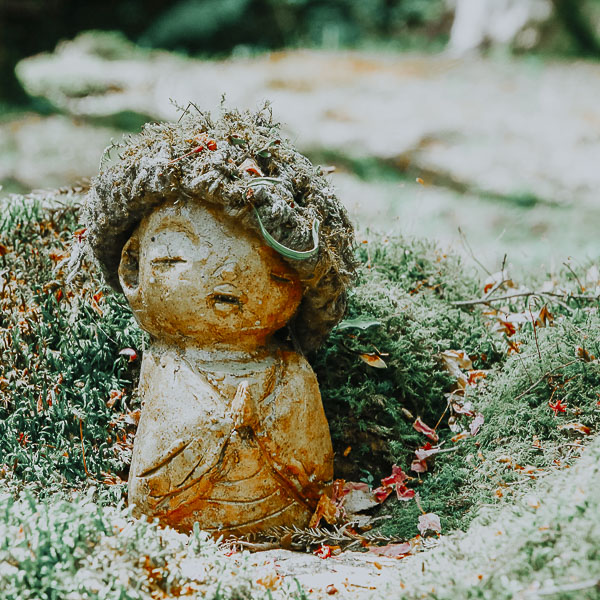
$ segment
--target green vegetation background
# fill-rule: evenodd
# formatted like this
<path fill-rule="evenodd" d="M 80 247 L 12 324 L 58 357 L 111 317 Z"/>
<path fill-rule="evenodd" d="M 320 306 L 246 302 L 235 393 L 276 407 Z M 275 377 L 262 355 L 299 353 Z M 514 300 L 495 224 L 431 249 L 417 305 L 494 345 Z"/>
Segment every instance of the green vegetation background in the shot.
<path fill-rule="evenodd" d="M 440 515 L 444 532 L 467 528 L 482 506 L 501 504 L 530 479 L 568 467 L 581 451 L 580 441 L 558 426 L 574 422 L 595 431 L 599 423 L 600 364 L 594 357 L 600 355 L 599 303 L 576 298 L 588 265 L 562 274 L 560 285 L 573 292 L 546 304 L 555 321 L 534 329 L 525 323 L 509 340 L 520 345 L 520 352 L 508 356 L 508 338 L 496 330 L 480 306 L 456 306 L 453 302 L 482 296 L 481 285 L 471 268 L 422 241 L 368 236 L 357 252 L 360 264 L 358 285 L 351 294 L 348 319 L 379 323 L 339 328 L 312 360 L 319 379 L 336 451 L 336 476 L 376 484 L 396 463 L 408 472 L 415 450 L 427 440 L 411 426 L 416 415 L 432 426 L 439 421 L 440 441 L 455 451 L 440 454 L 427 472 L 410 483 L 420 492 L 420 505 L 389 500 L 382 509 L 392 515 L 381 531 L 398 539 L 414 538 L 421 509 Z M 84 590 L 88 598 L 138 598 L 131 577 L 118 582 L 107 565 L 114 553 L 123 555 L 135 574 L 142 556 L 166 573 L 161 581 L 141 580 L 135 585 L 173 591 L 187 579 L 177 570 L 166 568 L 170 555 L 222 556 L 211 541 L 166 540 L 156 527 L 129 519 L 123 506 L 128 465 L 139 404 L 133 388 L 145 340 L 124 300 L 101 284 L 94 268 L 87 264 L 71 286 L 65 284 L 69 246 L 79 233 L 77 199 L 60 195 L 8 201 L 2 208 L 0 227 L 1 304 L 0 349 L 0 533 L 4 531 L 0 557 L 14 569 L 0 571 L 0 589 L 31 598 L 53 597 L 49 589 Z M 473 387 L 466 396 L 486 418 L 479 434 L 454 445 L 446 414 L 447 394 L 456 383 L 444 367 L 440 352 L 463 348 L 474 361 L 474 368 L 489 370 L 485 386 Z M 359 354 L 380 352 L 388 368 L 376 369 L 362 361 Z M 81 580 L 80 570 L 91 563 L 101 594 Z M 537 570 L 545 568 L 555 556 L 550 551 L 537 557 Z M 516 297 L 510 304 L 514 311 L 527 310 L 527 301 Z M 560 399 L 566 408 L 564 413 L 553 411 L 548 403 Z M 123 348 L 134 348 L 138 359 L 119 353 Z"/>
<path fill-rule="evenodd" d="M 81 31 L 91 29 L 120 31 L 133 41 L 143 46 L 168 49 L 190 54 L 208 56 L 255 52 L 300 46 L 339 48 L 367 46 L 400 50 L 415 48 L 431 52 L 441 50 L 447 40 L 452 22 L 452 14 L 445 0 L 291 0 L 115 0 L 80 2 L 76 0 L 30 0 L 26 3 L 3 0 L 0 5 L 0 101 L 11 104 L 31 104 L 14 75 L 14 66 L 21 59 L 43 51 L 51 51 L 61 39 L 73 39 Z M 600 56 L 598 12 L 600 0 L 552 0 L 556 16 L 550 28 L 553 32 L 543 36 L 541 51 L 575 55 Z M 34 102 L 34 106 L 41 110 L 43 105 Z"/>
<path fill-rule="evenodd" d="M 600 332 L 599 303 L 575 298 L 590 264 L 562 272 L 555 285 L 572 291 L 559 298 L 544 297 L 555 323 L 535 330 L 527 322 L 508 340 L 479 306 L 459 307 L 452 303 L 482 296 L 482 284 L 474 269 L 426 242 L 398 237 L 389 240 L 369 234 L 357 252 L 360 263 L 359 281 L 350 298 L 348 318 L 380 323 L 367 328 L 347 327 L 334 332 L 323 349 L 310 358 L 319 378 L 336 451 L 336 475 L 376 486 L 396 463 L 408 472 L 415 451 L 425 440 L 411 426 L 416 415 L 437 429 L 445 448 L 456 450 L 436 456 L 426 473 L 409 482 L 419 492 L 422 509 L 440 515 L 444 533 L 486 525 L 485 507 L 505 511 L 509 548 L 489 543 L 489 549 L 511 555 L 502 565 L 473 585 L 463 575 L 479 568 L 478 557 L 444 548 L 444 575 L 415 568 L 414 590 L 398 591 L 398 597 L 428 597 L 423 586 L 441 578 L 445 590 L 429 597 L 511 598 L 516 590 L 543 581 L 585 582 L 598 558 L 597 525 L 600 521 L 597 468 L 598 444 L 593 445 L 587 470 L 567 473 L 583 447 L 579 436 L 559 426 L 576 423 L 596 433 L 600 419 Z M 139 404 L 134 391 L 145 340 L 123 299 L 106 288 L 88 265 L 71 287 L 65 284 L 69 246 L 79 227 L 77 200 L 68 195 L 6 200 L 0 210 L 0 598 L 144 598 L 182 595 L 190 581 L 181 565 L 184 559 L 204 560 L 211 573 L 201 594 L 208 598 L 268 598 L 241 566 L 234 572 L 217 546 L 197 532 L 189 539 L 128 516 L 125 504 L 127 472 Z M 442 0 L 181 0 L 131 0 L 92 2 L 30 0 L 27 4 L 0 1 L 0 105 L 45 108 L 24 96 L 12 72 L 17 61 L 90 27 L 121 31 L 140 44 L 206 56 L 245 53 L 292 46 L 342 47 L 367 46 L 436 50 L 442 48 L 452 23 Z M 444 410 L 455 382 L 439 359 L 441 351 L 464 348 L 477 369 L 489 370 L 485 385 L 469 390 L 467 397 L 486 418 L 479 434 L 454 445 Z M 597 34 L 587 12 L 598 7 L 598 0 L 554 0 L 564 37 L 548 41 L 542 50 L 599 56 Z M 418 504 L 395 502 L 392 497 L 381 509 L 391 515 L 380 531 L 399 540 L 417 535 Z M 553 502 L 534 516 L 511 503 L 535 484 L 527 473 L 546 478 L 540 488 Z M 552 597 L 599 598 L 597 588 L 567 589 Z M 363 353 L 381 352 L 387 369 L 374 369 L 359 358 Z M 573 500 L 574 490 L 589 483 L 592 487 L 590 499 Z M 508 309 L 526 314 L 530 305 L 520 297 L 509 304 Z M 555 414 L 548 404 L 559 399 L 567 409 Z M 139 356 L 133 362 L 119 351 L 133 347 Z M 539 290 L 544 274 L 523 283 Z M 508 343 L 520 344 L 520 353 L 508 355 Z M 289 589 L 289 598 L 304 598 L 302 590 Z M 466 536 L 476 546 L 473 532 Z"/>

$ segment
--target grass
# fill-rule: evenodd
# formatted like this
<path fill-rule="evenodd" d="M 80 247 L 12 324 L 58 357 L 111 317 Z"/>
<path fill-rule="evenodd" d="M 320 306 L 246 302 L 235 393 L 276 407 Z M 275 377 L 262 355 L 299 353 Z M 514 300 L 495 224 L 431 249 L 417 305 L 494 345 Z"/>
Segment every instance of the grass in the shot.
<path fill-rule="evenodd" d="M 311 359 L 319 380 L 336 452 L 336 476 L 375 484 L 396 464 L 413 477 L 409 485 L 418 490 L 422 509 L 440 515 L 443 531 L 468 530 L 467 541 L 487 527 L 482 507 L 507 515 L 506 545 L 518 544 L 518 552 L 497 569 L 491 565 L 483 583 L 470 588 L 461 574 L 446 572 L 434 597 L 504 598 L 502 573 L 515 584 L 508 591 L 540 581 L 584 581 L 598 550 L 585 523 L 598 515 L 597 493 L 591 488 L 584 505 L 569 503 L 570 467 L 582 452 L 589 435 L 600 425 L 600 322 L 598 302 L 581 301 L 572 295 L 586 279 L 587 264 L 559 273 L 554 288 L 565 294 L 529 300 L 532 312 L 544 302 L 553 319 L 532 327 L 525 298 L 504 302 L 506 310 L 526 317 L 509 332 L 486 306 L 458 306 L 454 302 L 483 296 L 482 283 L 459 259 L 424 241 L 368 235 L 357 251 L 360 279 L 350 295 L 347 321 Z M 211 598 L 259 598 L 271 595 L 249 563 L 233 566 L 218 546 L 198 533 L 190 538 L 130 517 L 123 506 L 128 468 L 139 404 L 134 391 L 145 340 L 123 298 L 107 290 L 89 264 L 71 286 L 65 284 L 69 246 L 78 229 L 77 198 L 68 194 L 4 200 L 0 233 L 0 523 L 0 598 L 130 598 L 175 597 L 185 590 Z M 474 369 L 487 371 L 483 383 L 467 386 L 462 402 L 469 402 L 486 420 L 478 435 L 452 443 L 457 427 L 468 428 L 469 418 L 453 416 L 452 431 L 447 395 L 457 388 L 456 373 L 450 374 L 441 358 L 444 351 L 461 349 L 471 357 Z M 405 539 L 417 535 L 418 504 L 390 499 L 380 509 L 391 515 L 381 532 Z M 412 427 L 417 416 L 436 429 L 445 450 L 428 463 L 428 472 L 421 475 L 409 471 L 415 450 L 427 440 Z M 528 520 L 513 506 L 516 498 L 537 483 L 559 492 Z M 489 563 L 492 549 L 481 559 L 467 552 L 460 568 L 474 570 Z M 582 566 L 557 567 L 555 557 L 565 547 Z M 538 529 L 554 512 L 570 524 L 563 529 L 553 522 L 547 536 Z M 387 367 L 379 370 L 365 363 L 360 354 L 378 354 Z M 566 591 L 559 598 L 595 597 L 590 590 Z M 453 541 L 439 551 L 440 560 L 452 561 Z M 184 565 L 193 564 L 207 576 L 199 583 Z M 282 597 L 301 597 L 302 590 L 277 588 Z M 130 362 L 121 349 L 135 348 L 138 358 Z M 543 277 L 529 283 L 542 290 Z M 592 297 L 598 291 L 593 285 L 584 293 Z M 420 591 L 434 579 L 423 577 Z M 415 575 L 407 565 L 406 580 Z"/>
<path fill-rule="evenodd" d="M 93 489 L 66 497 L 56 494 L 40 501 L 28 490 L 15 497 L 4 491 L 0 485 L 0 599 L 48 600 L 148 600 L 158 598 L 192 597 L 219 600 L 256 600 L 275 598 L 301 599 L 303 592 L 294 585 L 283 584 L 273 597 L 269 580 L 255 567 L 249 553 L 238 557 L 235 562 L 227 557 L 217 543 L 199 530 L 187 536 L 142 520 L 134 520 L 120 502 L 113 506 L 106 495 Z"/>
<path fill-rule="evenodd" d="M 137 366 L 118 354 L 122 348 L 140 346 L 142 336 L 123 300 L 109 294 L 98 280 L 89 279 L 73 290 L 66 287 L 64 258 L 77 225 L 76 212 L 71 206 L 45 212 L 38 203 L 32 201 L 25 204 L 14 204 L 5 207 L 0 225 L 2 249 L 2 275 L 0 337 L 2 364 L 0 371 L 0 455 L 7 470 L 15 480 L 36 483 L 44 488 L 60 485 L 78 486 L 90 477 L 100 479 L 123 473 L 131 447 L 130 430 L 124 418 L 131 409 L 133 384 Z"/>
<path fill-rule="evenodd" d="M 489 600 L 508 600 L 514 598 L 537 600 L 548 598 L 555 600 L 597 600 L 600 596 L 598 559 L 600 555 L 598 540 L 600 533 L 600 444 L 595 440 L 574 468 L 563 470 L 555 469 L 529 493 L 521 493 L 514 502 L 505 504 L 500 510 L 485 508 L 465 536 L 451 536 L 442 541 L 439 547 L 429 553 L 407 559 L 398 569 L 404 591 L 393 596 L 403 600 L 422 599 L 449 600 L 457 598 Z"/>

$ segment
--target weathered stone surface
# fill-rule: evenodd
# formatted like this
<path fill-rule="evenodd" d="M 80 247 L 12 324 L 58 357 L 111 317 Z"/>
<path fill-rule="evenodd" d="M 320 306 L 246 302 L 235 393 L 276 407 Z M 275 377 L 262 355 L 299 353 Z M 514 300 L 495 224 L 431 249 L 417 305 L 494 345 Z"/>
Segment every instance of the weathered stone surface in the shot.
<path fill-rule="evenodd" d="M 305 527 L 333 477 L 333 450 L 316 378 L 301 351 L 316 348 L 344 315 L 347 289 L 354 276 L 354 229 L 326 179 L 280 132 L 267 109 L 256 112 L 231 110 L 214 119 L 206 114 L 184 115 L 177 123 L 148 124 L 140 134 L 119 144 L 119 161 L 102 165 L 87 194 L 83 214 L 86 236 L 72 256 L 75 265 L 84 247 L 94 256 L 108 283 L 124 293 L 141 327 L 150 334 L 151 344 L 143 357 L 138 391 L 143 403 L 129 477 L 129 500 L 138 514 L 143 513 L 185 532 L 197 525 L 216 534 L 244 534 L 281 525 Z"/>
<path fill-rule="evenodd" d="M 242 534 L 279 525 L 306 526 L 321 494 L 329 486 L 333 475 L 333 451 L 316 379 L 305 358 L 272 342 L 269 337 L 289 320 L 298 306 L 303 292 L 296 273 L 253 232 L 242 230 L 231 218 L 198 203 L 167 203 L 145 218 L 124 249 L 119 274 L 124 292 L 143 328 L 150 332 L 154 343 L 144 355 L 139 389 L 144 405 L 135 443 L 129 483 L 129 500 L 138 512 L 153 516 L 181 530 L 190 530 L 195 522 L 209 532 Z"/>

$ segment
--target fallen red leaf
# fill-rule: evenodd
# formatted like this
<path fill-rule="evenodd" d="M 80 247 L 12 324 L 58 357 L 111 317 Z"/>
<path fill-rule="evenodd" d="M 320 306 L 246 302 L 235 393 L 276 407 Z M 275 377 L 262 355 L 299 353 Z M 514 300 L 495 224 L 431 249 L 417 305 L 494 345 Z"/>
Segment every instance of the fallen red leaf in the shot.
<path fill-rule="evenodd" d="M 256 161 L 251 158 L 247 158 L 240 166 L 239 169 L 240 173 L 246 172 L 252 175 L 257 176 L 263 176 L 262 172 Z"/>
<path fill-rule="evenodd" d="M 322 559 L 324 559 L 328 558 L 332 556 L 332 550 L 331 546 L 327 545 L 322 545 L 316 550 L 314 552 L 315 555 Z"/>
<path fill-rule="evenodd" d="M 547 324 L 551 324 L 554 319 L 553 315 L 549 312 L 547 307 L 548 306 L 544 305 L 538 314 L 535 320 L 538 327 L 543 327 Z"/>
<path fill-rule="evenodd" d="M 353 490 L 363 491 L 370 492 L 370 488 L 367 483 L 361 482 L 345 482 L 343 490 L 346 493 Z"/>
<path fill-rule="evenodd" d="M 516 328 L 514 324 L 509 321 L 502 319 L 498 319 L 496 324 L 492 330 L 497 331 L 503 333 L 508 337 L 510 337 L 516 333 Z"/>
<path fill-rule="evenodd" d="M 129 412 L 125 415 L 124 420 L 127 423 L 132 425 L 137 426 L 141 417 L 141 411 L 140 409 L 136 409 L 134 410 Z"/>
<path fill-rule="evenodd" d="M 82 242 L 87 232 L 87 228 L 82 228 L 73 232 L 73 236 L 78 242 Z"/>
<path fill-rule="evenodd" d="M 398 465 L 393 465 L 391 475 L 381 480 L 382 486 L 372 491 L 377 502 L 381 503 L 388 497 L 395 488 L 398 500 L 406 501 L 411 499 L 415 496 L 415 491 L 406 487 L 403 483 L 409 478 Z"/>
<path fill-rule="evenodd" d="M 433 447 L 428 441 L 425 445 L 417 449 L 415 452 L 416 459 L 411 463 L 411 470 L 418 473 L 423 473 L 428 470 L 427 459 L 432 456 L 440 452 L 440 447 Z"/>
<path fill-rule="evenodd" d="M 427 471 L 428 469 L 427 464 L 425 460 L 413 460 L 410 469 L 415 472 L 418 473 L 423 473 Z"/>
<path fill-rule="evenodd" d="M 373 492 L 375 499 L 378 503 L 383 503 L 391 493 L 394 489 L 390 487 L 385 487 L 381 486 L 373 490 Z"/>
<path fill-rule="evenodd" d="M 417 527 L 422 536 L 427 531 L 433 531 L 437 533 L 441 533 L 441 524 L 440 519 L 435 513 L 430 513 L 420 514 Z"/>
<path fill-rule="evenodd" d="M 415 454 L 418 460 L 424 460 L 440 452 L 440 447 L 432 447 L 428 441 L 424 446 L 418 448 L 415 452 Z"/>
<path fill-rule="evenodd" d="M 109 408 L 113 407 L 117 400 L 119 400 L 123 397 L 124 393 L 123 391 L 117 390 L 112 390 L 110 392 L 109 399 L 110 400 L 106 401 L 106 404 Z"/>
<path fill-rule="evenodd" d="M 447 350 L 440 353 L 445 367 L 452 375 L 458 378 L 463 375 L 462 370 L 463 369 L 467 370 L 472 369 L 472 362 L 465 350 Z"/>
<path fill-rule="evenodd" d="M 372 367 L 376 368 L 383 369 L 387 368 L 387 364 L 385 362 L 378 354 L 374 353 L 365 353 L 359 355 L 362 360 L 367 364 Z"/>
<path fill-rule="evenodd" d="M 407 475 L 403 472 L 401 468 L 396 465 L 392 465 L 392 474 L 387 477 L 382 479 L 381 482 L 383 486 L 388 486 L 396 484 L 401 484 L 407 479 Z"/>
<path fill-rule="evenodd" d="M 548 402 L 548 406 L 553 410 L 555 415 L 558 415 L 559 412 L 566 412 L 566 404 L 563 404 L 561 400 L 559 399 L 553 404 L 550 402 Z"/>
<path fill-rule="evenodd" d="M 481 379 L 486 379 L 488 371 L 484 370 L 471 370 L 467 372 L 468 377 L 467 382 L 469 386 L 476 386 Z"/>
<path fill-rule="evenodd" d="M 320 498 L 314 513 L 310 521 L 309 526 L 311 528 L 319 527 L 318 526 L 322 518 L 324 518 L 328 524 L 334 524 L 336 521 L 338 513 L 338 509 L 334 502 L 324 493 Z"/>
<path fill-rule="evenodd" d="M 396 492 L 398 500 L 406 501 L 410 500 L 415 497 L 415 490 L 408 488 L 403 485 L 396 485 Z"/>
<path fill-rule="evenodd" d="M 581 433 L 585 435 L 591 435 L 591 428 L 580 423 L 570 423 L 568 424 L 563 424 L 558 427 L 559 430 L 570 430 L 575 431 Z"/>
<path fill-rule="evenodd" d="M 503 269 L 504 270 L 491 274 L 484 282 L 484 294 L 486 294 L 493 288 L 502 284 L 507 288 L 512 288 L 516 287 L 513 281 L 510 277 L 507 270 Z"/>
<path fill-rule="evenodd" d="M 452 410 L 455 414 L 468 416 L 472 417 L 476 416 L 472 406 L 471 402 L 467 402 L 463 404 L 455 400 L 455 401 L 451 402 L 451 406 Z M 456 398 L 456 395 L 453 396 Z"/>
<path fill-rule="evenodd" d="M 434 442 L 439 442 L 439 437 L 435 431 L 435 430 L 428 426 L 422 421 L 420 417 L 418 417 L 413 424 L 413 428 L 417 431 L 425 435 Z"/>
<path fill-rule="evenodd" d="M 580 358 L 586 362 L 590 362 L 594 360 L 594 356 L 589 354 L 589 353 L 585 348 L 581 347 L 576 347 L 576 355 L 579 359 Z"/>
<path fill-rule="evenodd" d="M 518 341 L 507 340 L 508 346 L 507 354 L 510 355 L 514 353 L 516 354 L 520 353 L 520 349 L 519 349 L 522 344 L 522 342 Z"/>
<path fill-rule="evenodd" d="M 137 354 L 135 350 L 131 348 L 125 348 L 119 351 L 119 355 L 120 355 L 128 357 L 129 362 L 134 362 L 137 358 Z"/>

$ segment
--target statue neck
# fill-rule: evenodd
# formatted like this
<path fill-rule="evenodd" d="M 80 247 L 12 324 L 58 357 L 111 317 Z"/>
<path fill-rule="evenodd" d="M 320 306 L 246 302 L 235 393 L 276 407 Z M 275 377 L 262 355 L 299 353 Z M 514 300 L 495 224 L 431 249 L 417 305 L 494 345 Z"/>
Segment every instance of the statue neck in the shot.
<path fill-rule="evenodd" d="M 226 344 L 212 345 L 208 347 L 191 343 L 185 344 L 173 344 L 162 341 L 153 343 L 153 345 L 157 351 L 174 352 L 191 362 L 195 364 L 203 363 L 207 365 L 215 363 L 245 363 L 254 361 L 259 362 L 275 355 L 278 349 L 275 344 L 242 348 L 237 344 L 231 346 Z"/>

